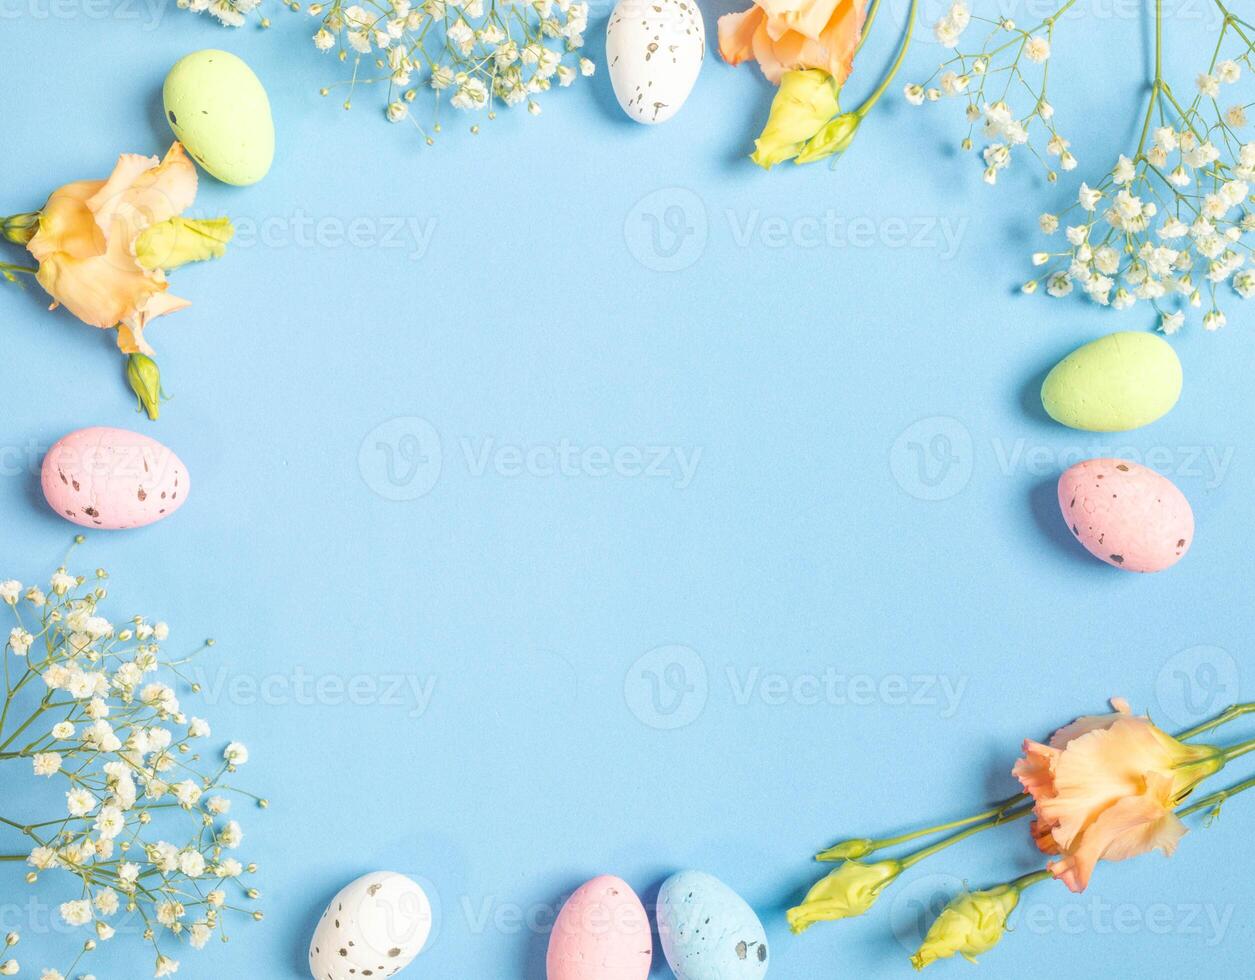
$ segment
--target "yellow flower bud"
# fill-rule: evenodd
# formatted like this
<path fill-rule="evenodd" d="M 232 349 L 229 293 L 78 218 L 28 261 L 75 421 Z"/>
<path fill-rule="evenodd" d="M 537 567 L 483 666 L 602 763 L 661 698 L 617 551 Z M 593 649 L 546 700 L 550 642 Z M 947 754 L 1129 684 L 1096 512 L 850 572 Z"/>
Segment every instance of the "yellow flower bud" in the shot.
<path fill-rule="evenodd" d="M 861 117 L 854 113 L 846 113 L 833 119 L 814 136 L 797 156 L 795 162 L 799 164 L 809 163 L 845 152 L 852 141 L 861 122 Z"/>
<path fill-rule="evenodd" d="M 975 957 L 993 948 L 1003 937 L 1008 917 L 1018 904 L 1021 888 L 1014 883 L 1001 885 L 985 891 L 963 893 L 950 902 L 931 926 L 920 948 L 911 959 L 914 969 L 920 970 L 936 960 L 958 955 L 975 963 Z"/>
<path fill-rule="evenodd" d="M 831 862 L 858 859 L 866 856 L 875 850 L 875 843 L 872 839 L 863 838 L 843 841 L 816 855 L 816 860 L 822 862 Z"/>
<path fill-rule="evenodd" d="M 893 859 L 866 865 L 851 859 L 812 886 L 802 905 L 787 910 L 787 919 L 792 931 L 798 935 L 817 922 L 838 920 L 862 915 L 870 909 L 886 886 L 896 879 L 903 869 L 903 864 Z"/>
<path fill-rule="evenodd" d="M 159 367 L 150 357 L 141 353 L 134 353 L 129 355 L 127 367 L 127 378 L 139 401 L 140 406 L 146 411 L 151 420 L 156 420 L 159 415 L 159 407 L 162 394 Z"/>
<path fill-rule="evenodd" d="M 31 212 L 0 219 L 0 238 L 17 245 L 27 245 L 34 237 L 38 231 L 40 216 L 39 212 Z"/>
<path fill-rule="evenodd" d="M 222 257 L 234 234 L 233 225 L 227 217 L 210 220 L 186 219 L 177 217 L 148 227 L 136 240 L 136 259 L 143 268 L 171 270 L 192 262 Z"/>
<path fill-rule="evenodd" d="M 831 76 L 818 69 L 787 71 L 773 100 L 767 125 L 756 142 L 756 149 L 750 158 L 765 169 L 794 157 L 840 113 L 839 88 Z"/>

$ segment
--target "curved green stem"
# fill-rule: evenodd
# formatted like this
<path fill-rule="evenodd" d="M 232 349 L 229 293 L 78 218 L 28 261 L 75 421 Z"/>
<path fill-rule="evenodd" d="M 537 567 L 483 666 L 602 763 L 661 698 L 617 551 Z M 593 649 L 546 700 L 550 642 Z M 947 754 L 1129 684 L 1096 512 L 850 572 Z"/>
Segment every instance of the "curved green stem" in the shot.
<path fill-rule="evenodd" d="M 1177 816 L 1184 817 L 1205 809 L 1214 807 L 1217 813 L 1220 807 L 1226 800 L 1243 792 L 1255 786 L 1255 777 L 1251 777 L 1225 789 L 1211 794 L 1202 798 L 1190 805 L 1177 810 Z"/>
<path fill-rule="evenodd" d="M 907 23 L 902 43 L 897 56 L 885 77 L 877 88 L 854 113 L 860 120 L 864 118 L 886 91 L 903 64 L 907 52 L 912 41 L 918 12 L 919 0 L 912 0 L 907 16 Z"/>
<path fill-rule="evenodd" d="M 869 36 L 879 10 L 881 0 L 872 0 L 872 4 L 868 10 L 863 26 L 862 34 L 858 43 L 855 49 L 855 57 L 859 53 L 866 42 Z"/>

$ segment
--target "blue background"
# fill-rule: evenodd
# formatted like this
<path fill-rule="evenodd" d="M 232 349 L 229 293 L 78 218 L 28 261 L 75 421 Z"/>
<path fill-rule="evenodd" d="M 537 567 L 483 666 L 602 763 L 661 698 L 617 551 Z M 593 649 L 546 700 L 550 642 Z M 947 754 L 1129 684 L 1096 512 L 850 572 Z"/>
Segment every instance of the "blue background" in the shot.
<path fill-rule="evenodd" d="M 300 977 L 314 919 L 338 887 L 367 870 L 393 868 L 423 880 L 438 906 L 438 930 L 414 977 L 540 978 L 553 907 L 597 873 L 622 875 L 649 901 L 666 875 L 690 866 L 715 872 L 759 909 L 771 935 L 774 977 L 903 976 L 919 910 L 965 881 L 980 888 L 1038 866 L 1021 824 L 921 864 L 865 918 L 788 937 L 782 914 L 821 872 L 808 855 L 835 840 L 963 814 L 1009 792 L 1017 746 L 1120 694 L 1174 728 L 1249 691 L 1250 556 L 1255 547 L 1248 315 L 1234 298 L 1226 331 L 1206 336 L 1195 322 L 1175 341 L 1187 373 L 1182 403 L 1153 427 L 1110 439 L 1066 430 L 1045 420 L 1034 394 L 1046 369 L 1077 344 L 1112 330 L 1150 327 L 1148 309 L 1118 315 L 1082 301 L 1019 297 L 1040 210 L 1055 209 L 1135 141 L 1143 103 L 1145 19 L 1118 4 L 1087 3 L 1056 35 L 1055 105 L 1083 166 L 1053 188 L 1024 156 L 993 190 L 956 146 L 964 131 L 958 104 L 911 109 L 899 83 L 928 75 L 940 52 L 925 30 L 902 76 L 841 163 L 763 173 L 743 159 L 772 95 L 756 71 L 708 59 L 691 100 L 673 123 L 646 130 L 620 115 L 605 73 L 543 98 L 543 116 L 504 113 L 476 137 L 449 114 L 436 148 L 382 121 L 382 93 L 359 89 L 352 113 L 316 93 L 340 68 L 308 45 L 313 22 L 272 5 L 273 29 L 229 31 L 183 11 L 6 2 L 0 212 L 37 208 L 56 184 L 108 174 L 118 152 L 165 150 L 159 85 L 178 56 L 220 46 L 245 56 L 269 87 L 280 135 L 276 167 L 260 186 L 235 190 L 205 177 L 196 210 L 235 217 L 242 239 L 221 262 L 178 271 L 174 289 L 196 305 L 150 330 L 173 399 L 155 425 L 134 414 L 111 338 L 44 309 L 39 290 L 1 289 L 1 571 L 31 582 L 53 571 L 75 529 L 45 509 L 36 478 L 42 450 L 71 429 L 101 423 L 145 430 L 181 454 L 195 483 L 188 505 L 168 522 L 137 532 L 92 535 L 75 560 L 110 569 L 114 620 L 138 611 L 168 620 L 185 646 L 218 639 L 201 667 L 214 734 L 251 745 L 247 784 L 274 801 L 268 813 L 241 811 L 267 923 L 236 922 L 229 946 L 184 955 L 180 977 Z M 1176 976 L 1249 972 L 1255 889 L 1245 869 L 1254 801 L 1240 800 L 1214 828 L 1189 835 L 1177 855 L 1102 867 L 1085 896 L 1048 883 L 1027 894 L 1016 931 L 986 958 L 985 975 Z M 1138 578 L 1093 561 L 1067 537 L 1052 494 L 1058 472 L 1083 457 L 1115 453 L 1158 463 L 1191 498 L 1199 527 L 1192 553 L 1170 573 Z M 21 925 L 26 964 L 62 964 L 72 941 L 48 926 L 45 906 L 66 898 L 55 874 L 30 891 L 11 866 L 0 870 L 5 926 Z M 1168 61 L 1184 88 L 1214 24 L 1205 3 L 1173 7 Z M 148 975 L 136 938 L 121 937 L 86 964 L 101 979 Z M 902 2 L 885 13 L 850 90 L 874 86 L 901 21 Z M 601 460 L 620 448 L 668 451 L 662 476 Z M 809 237 L 830 216 L 872 229 L 867 240 Z M 565 443 L 590 453 L 569 472 L 550 472 L 544 450 Z M 607 8 L 595 8 L 589 50 L 600 61 Z M 398 221 L 433 232 L 393 247 Z M 680 474 L 677 451 L 699 458 L 691 481 Z M 425 711 L 409 685 L 436 685 Z M 708 34 L 727 8 L 705 3 Z M 965 963 L 930 968 L 967 977 Z"/>

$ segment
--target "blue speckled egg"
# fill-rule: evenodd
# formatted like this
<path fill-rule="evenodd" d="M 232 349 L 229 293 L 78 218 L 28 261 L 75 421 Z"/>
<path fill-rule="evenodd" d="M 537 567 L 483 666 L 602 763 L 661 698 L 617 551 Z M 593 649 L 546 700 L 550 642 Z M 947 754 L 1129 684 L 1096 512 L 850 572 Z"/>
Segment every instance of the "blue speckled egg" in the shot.
<path fill-rule="evenodd" d="M 657 905 L 657 923 L 664 955 L 678 980 L 756 980 L 766 975 L 769 961 L 765 930 L 752 908 L 723 882 L 704 872 L 690 870 L 673 875 L 660 888 Z"/>

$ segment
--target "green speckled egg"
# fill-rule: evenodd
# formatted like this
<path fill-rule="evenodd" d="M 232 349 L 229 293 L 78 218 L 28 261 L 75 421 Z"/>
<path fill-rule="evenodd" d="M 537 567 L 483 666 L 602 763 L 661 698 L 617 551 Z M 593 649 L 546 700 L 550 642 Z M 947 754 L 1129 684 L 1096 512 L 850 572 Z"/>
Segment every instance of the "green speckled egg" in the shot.
<path fill-rule="evenodd" d="M 1150 423 L 1165 415 L 1177 402 L 1182 389 L 1182 367 L 1171 344 L 1152 334 L 1137 332 L 1118 332 L 1098 339 L 1075 350 L 1056 365 L 1045 379 L 1041 393 L 1044 408 L 1052 418 L 1069 427 L 1091 431 L 1127 431 Z"/>
<path fill-rule="evenodd" d="M 223 182 L 234 185 L 249 185 L 260 181 L 269 171 L 274 157 L 275 133 L 268 96 L 259 79 L 244 61 L 231 53 L 210 49 L 184 56 L 172 69 L 165 80 L 163 95 L 166 117 L 176 136 L 195 160 L 208 172 Z"/>

